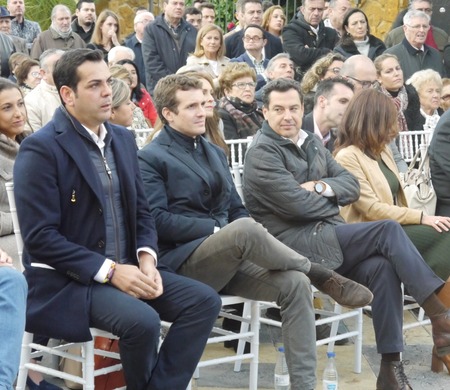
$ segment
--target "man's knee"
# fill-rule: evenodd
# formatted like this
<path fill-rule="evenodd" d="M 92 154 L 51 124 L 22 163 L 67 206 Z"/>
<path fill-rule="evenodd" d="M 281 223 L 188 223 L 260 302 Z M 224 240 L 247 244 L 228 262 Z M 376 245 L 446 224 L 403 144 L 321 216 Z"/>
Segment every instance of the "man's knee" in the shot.
<path fill-rule="evenodd" d="M 304 297 L 309 297 L 311 300 L 311 286 L 309 278 L 303 273 L 298 271 L 290 270 L 292 271 L 282 271 L 282 281 L 280 284 L 280 295 L 286 297 L 291 297 L 291 299 L 304 299 Z"/>
<path fill-rule="evenodd" d="M 14 292 L 14 295 L 21 292 L 25 294 L 27 290 L 27 283 L 23 274 L 11 267 L 0 267 L 0 289 L 5 291 Z"/>
<path fill-rule="evenodd" d="M 253 218 L 250 218 L 241 218 L 235 221 L 229 225 L 232 229 L 237 238 L 249 238 L 255 240 L 260 240 L 265 239 L 267 234 L 268 234 L 267 229 L 263 227 L 260 223 L 256 222 Z"/>

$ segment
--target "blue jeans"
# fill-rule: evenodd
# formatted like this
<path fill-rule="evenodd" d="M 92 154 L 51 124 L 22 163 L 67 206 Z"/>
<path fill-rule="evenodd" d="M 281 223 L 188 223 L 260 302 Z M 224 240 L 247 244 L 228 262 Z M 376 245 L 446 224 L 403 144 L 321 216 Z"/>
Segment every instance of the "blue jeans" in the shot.
<path fill-rule="evenodd" d="M 18 271 L 12 268 L 5 266 L 1 266 L 0 269 L 0 390 L 6 389 L 11 390 L 17 374 L 20 359 L 21 343 L 25 325 L 25 318 L 27 291 L 27 284 L 23 275 Z"/>

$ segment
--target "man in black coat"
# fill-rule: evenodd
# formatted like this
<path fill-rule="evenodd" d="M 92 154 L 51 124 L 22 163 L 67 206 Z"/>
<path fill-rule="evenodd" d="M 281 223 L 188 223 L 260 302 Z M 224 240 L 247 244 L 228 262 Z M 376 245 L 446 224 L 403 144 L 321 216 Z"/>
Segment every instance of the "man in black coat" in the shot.
<path fill-rule="evenodd" d="M 338 40 L 338 36 L 335 30 L 324 26 L 322 19 L 324 8 L 324 0 L 305 0 L 298 13 L 288 25 L 284 28 L 282 33 L 284 48 L 290 55 L 296 66 L 296 71 L 299 78 L 308 70 L 315 61 L 333 50 Z"/>

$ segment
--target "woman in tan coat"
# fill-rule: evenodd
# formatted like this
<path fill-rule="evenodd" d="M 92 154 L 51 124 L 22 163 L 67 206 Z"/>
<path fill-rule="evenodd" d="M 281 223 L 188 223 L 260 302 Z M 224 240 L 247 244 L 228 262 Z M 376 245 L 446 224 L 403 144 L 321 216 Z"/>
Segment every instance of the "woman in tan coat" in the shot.
<path fill-rule="evenodd" d="M 397 111 L 390 98 L 378 91 L 372 89 L 364 90 L 355 96 L 349 105 L 342 121 L 335 147 L 335 159 L 344 167 L 356 176 L 360 184 L 360 198 L 355 202 L 342 208 L 341 214 L 348 223 L 390 219 L 399 222 L 403 227 L 406 233 L 433 271 L 444 280 L 448 279 L 450 275 L 450 218 L 441 216 L 428 216 L 417 210 L 409 208 L 400 182 L 399 173 L 388 145 L 397 136 Z M 450 374 L 450 355 L 438 357 L 433 350 L 433 371 L 440 371 L 445 363 Z"/>

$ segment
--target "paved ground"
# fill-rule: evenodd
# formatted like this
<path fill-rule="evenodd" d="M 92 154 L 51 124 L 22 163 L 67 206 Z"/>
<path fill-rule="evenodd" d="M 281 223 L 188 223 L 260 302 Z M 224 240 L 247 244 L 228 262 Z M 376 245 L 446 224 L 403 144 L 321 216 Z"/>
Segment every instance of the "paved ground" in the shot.
<path fill-rule="evenodd" d="M 405 332 L 405 351 L 402 358 L 408 361 L 405 370 L 414 390 L 450 390 L 450 376 L 446 371 L 439 374 L 432 373 L 430 369 L 432 343 L 430 333 L 430 326 L 413 328 Z M 375 390 L 380 358 L 376 351 L 373 330 L 370 318 L 364 315 L 362 373 L 358 374 L 353 373 L 353 343 L 335 347 L 340 390 Z M 248 364 L 243 364 L 241 372 L 235 374 L 232 364 L 224 364 L 218 366 L 205 368 L 200 371 L 200 378 L 193 381 L 192 390 L 239 390 L 248 389 Z M 279 329 L 262 324 L 258 389 L 273 389 L 273 379 L 274 365 L 276 358 L 276 350 L 273 343 L 279 343 L 281 336 Z M 317 371 L 318 383 L 316 390 L 321 390 L 321 378 L 326 358 L 326 346 L 320 346 L 318 350 L 318 367 Z M 233 354 L 232 350 L 224 349 L 222 345 L 212 345 L 207 347 L 205 354 L 208 358 L 226 353 Z M 413 322 L 414 318 L 410 312 L 405 314 L 405 323 Z M 61 381 L 51 379 L 52 382 L 62 385 Z M 342 326 L 351 326 L 351 324 L 346 324 Z"/>

